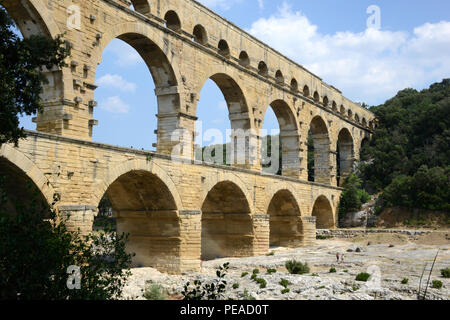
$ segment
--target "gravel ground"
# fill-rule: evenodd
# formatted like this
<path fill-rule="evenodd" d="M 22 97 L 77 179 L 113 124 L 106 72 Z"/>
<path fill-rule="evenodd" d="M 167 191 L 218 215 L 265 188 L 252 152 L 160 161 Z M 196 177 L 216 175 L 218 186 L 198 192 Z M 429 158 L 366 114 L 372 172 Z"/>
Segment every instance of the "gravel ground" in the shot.
<path fill-rule="evenodd" d="M 450 298 L 450 279 L 441 278 L 440 270 L 450 266 L 450 241 L 444 241 L 437 245 L 430 245 L 417 242 L 402 241 L 398 244 L 375 242 L 369 246 L 367 239 L 352 240 L 321 240 L 313 247 L 293 249 L 281 248 L 272 248 L 273 255 L 257 257 L 222 259 L 204 262 L 202 266 L 202 272 L 186 275 L 174 276 L 163 274 L 152 268 L 132 269 L 133 275 L 128 281 L 123 295 L 127 299 L 144 299 L 143 292 L 151 283 L 161 285 L 171 299 L 180 299 L 184 284 L 197 279 L 208 282 L 214 280 L 216 268 L 229 261 L 230 266 L 226 279 L 228 283 L 226 298 L 243 300 L 245 291 L 256 300 L 372 300 L 376 299 L 391 300 L 412 300 L 417 299 L 420 278 L 426 262 L 430 268 L 439 247 L 440 251 L 431 280 L 441 280 L 444 286 L 440 289 L 428 289 L 427 299 L 446 300 Z M 290 275 L 284 267 L 286 261 L 291 259 L 307 262 L 310 267 L 310 273 L 305 275 Z M 253 269 L 260 269 L 258 277 L 266 280 L 267 286 L 263 289 L 254 281 L 250 279 Z M 373 275 L 368 282 L 355 281 L 356 275 L 364 271 Z M 290 292 L 282 294 L 284 287 L 279 284 L 282 278 L 288 280 Z M 336 260 L 336 252 L 344 252 L 344 261 L 338 264 Z M 269 267 L 278 270 L 273 275 L 266 272 Z M 403 278 L 408 278 L 408 284 L 401 284 Z M 331 267 L 336 269 L 336 273 L 329 273 Z M 242 272 L 249 272 L 247 276 L 241 278 Z M 234 283 L 240 284 L 238 288 L 232 289 Z M 428 280 L 428 271 L 423 281 Z M 358 247 L 361 252 L 355 252 Z"/>

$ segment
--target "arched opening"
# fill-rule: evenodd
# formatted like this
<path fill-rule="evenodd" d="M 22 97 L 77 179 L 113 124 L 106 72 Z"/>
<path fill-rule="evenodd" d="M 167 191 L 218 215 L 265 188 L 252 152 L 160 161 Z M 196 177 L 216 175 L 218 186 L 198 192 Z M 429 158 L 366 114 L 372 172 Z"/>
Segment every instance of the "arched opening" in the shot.
<path fill-rule="evenodd" d="M 243 67 L 248 67 L 250 64 L 250 59 L 246 51 L 241 51 L 241 52 L 239 56 L 239 61 L 240 65 L 245 66 Z"/>
<path fill-rule="evenodd" d="M 169 29 L 170 29 L 176 32 L 180 32 L 181 30 L 181 22 L 176 12 L 172 10 L 170 10 L 165 14 L 164 19 L 166 22 L 165 26 Z"/>
<path fill-rule="evenodd" d="M 318 103 L 320 102 L 320 97 L 317 91 L 315 91 L 313 97 L 314 101 Z"/>
<path fill-rule="evenodd" d="M 358 123 L 360 123 L 360 118 L 358 114 L 355 114 L 355 121 Z"/>
<path fill-rule="evenodd" d="M 346 111 L 345 113 L 345 108 L 342 104 L 340 107 L 340 114 L 344 116 L 345 116 L 345 115 Z"/>
<path fill-rule="evenodd" d="M 300 209 L 296 200 L 290 191 L 286 190 L 279 190 L 274 196 L 269 204 L 268 213 L 270 217 L 270 246 L 297 247 L 301 245 L 302 237 L 302 230 Z"/>
<path fill-rule="evenodd" d="M 47 200 L 40 190 L 29 176 L 21 169 L 12 162 L 5 158 L 0 156 L 0 177 L 6 177 L 5 185 L 0 186 L 6 191 L 6 202 L 3 207 L 4 212 L 8 214 L 17 214 L 17 209 L 22 210 L 29 210 L 32 204 L 35 205 L 35 212 L 40 212 L 43 210 L 49 211 L 49 204 Z"/>
<path fill-rule="evenodd" d="M 150 8 L 149 0 L 131 0 L 131 4 L 135 11 L 142 14 L 146 15 L 151 13 Z"/>
<path fill-rule="evenodd" d="M 306 84 L 303 89 L 303 94 L 305 97 L 309 97 L 310 95 L 310 91 L 308 86 Z"/>
<path fill-rule="evenodd" d="M 284 85 L 284 77 L 281 71 L 279 70 L 278 70 L 275 75 L 276 83 L 280 85 Z"/>
<path fill-rule="evenodd" d="M 251 256 L 253 252 L 253 240 L 254 236 L 252 218 L 250 208 L 246 197 L 242 190 L 235 184 L 228 181 L 217 183 L 208 193 L 202 205 L 202 221 L 201 260 L 210 260 L 225 257 L 242 257 Z"/>
<path fill-rule="evenodd" d="M 298 83 L 296 79 L 294 77 L 291 81 L 290 85 L 291 91 L 296 92 L 298 92 Z"/>
<path fill-rule="evenodd" d="M 338 110 L 337 105 L 335 101 L 333 101 L 332 104 L 332 111 L 334 112 L 338 112 Z"/>
<path fill-rule="evenodd" d="M 348 119 L 352 120 L 353 118 L 353 112 L 349 109 L 347 113 Z"/>
<path fill-rule="evenodd" d="M 324 121 L 320 116 L 317 116 L 311 121 L 308 139 L 308 180 L 314 182 L 326 184 L 330 184 L 330 141 L 327 127 Z"/>
<path fill-rule="evenodd" d="M 271 145 L 266 147 L 271 150 L 270 158 L 270 162 L 264 159 L 268 156 L 264 150 L 264 144 L 262 148 L 263 152 L 261 153 L 263 165 L 263 172 L 270 174 L 277 174 L 285 176 L 298 177 L 300 171 L 299 167 L 300 165 L 299 161 L 300 157 L 299 153 L 300 147 L 298 128 L 296 123 L 296 119 L 287 103 L 282 100 L 274 100 L 268 109 L 272 109 L 277 121 L 268 121 L 266 118 L 271 115 L 266 111 L 263 128 L 272 132 L 278 128 L 280 129 L 279 139 L 266 140 Z M 269 165 L 268 167 L 264 167 L 264 164 Z"/>
<path fill-rule="evenodd" d="M 196 113 L 198 120 L 196 124 L 197 137 L 195 154 L 197 160 L 202 160 L 208 163 L 231 165 L 242 167 L 248 167 L 251 163 L 250 144 L 251 140 L 250 131 L 250 123 L 249 112 L 245 97 L 240 87 L 232 78 L 225 74 L 219 73 L 210 77 L 201 90 L 200 99 L 197 105 Z"/>
<path fill-rule="evenodd" d="M 359 155 L 360 161 L 368 161 L 370 156 L 369 155 L 369 151 L 368 149 L 370 145 L 370 141 L 367 137 L 363 139 L 361 143 Z"/>
<path fill-rule="evenodd" d="M 354 148 L 353 139 L 348 129 L 342 129 L 338 136 L 337 149 L 337 185 L 340 186 L 342 185 L 346 177 L 348 177 L 352 171 L 353 167 L 354 159 Z"/>
<path fill-rule="evenodd" d="M 161 271 L 173 271 L 175 261 L 179 260 L 180 252 L 180 226 L 177 208 L 173 195 L 165 183 L 157 176 L 147 171 L 135 170 L 122 175 L 109 186 L 105 194 L 111 203 L 113 214 L 117 222 L 117 234 L 127 233 L 131 234 L 126 246 L 127 252 L 134 252 L 133 267 L 153 267 Z"/>
<path fill-rule="evenodd" d="M 366 118 L 363 118 L 362 120 L 362 124 L 364 127 L 368 127 L 367 121 Z"/>
<path fill-rule="evenodd" d="M 193 31 L 194 41 L 200 44 L 205 45 L 208 43 L 208 39 L 206 29 L 201 25 L 196 25 Z"/>
<path fill-rule="evenodd" d="M 332 207 L 328 199 L 324 196 L 320 196 L 316 201 L 313 208 L 312 216 L 316 217 L 316 229 L 331 229 L 335 228 L 335 224 Z"/>
<path fill-rule="evenodd" d="M 230 58 L 230 49 L 228 44 L 227 41 L 223 40 L 220 40 L 218 46 L 218 53 L 223 56 L 227 58 Z"/>
<path fill-rule="evenodd" d="M 98 86 L 95 92 L 95 99 L 98 103 L 98 108 L 94 105 L 89 106 L 89 113 L 99 121 L 99 125 L 95 128 L 91 126 L 91 135 L 94 141 L 106 143 L 139 149 L 153 150 L 153 145 L 162 141 L 171 139 L 170 132 L 166 134 L 168 137 L 161 135 L 168 130 L 164 122 L 169 122 L 173 119 L 165 117 L 156 118 L 155 115 L 174 114 L 180 107 L 180 99 L 176 89 L 172 95 L 164 92 L 168 88 L 177 86 L 177 79 L 171 65 L 163 51 L 151 40 L 144 35 L 133 33 L 125 33 L 112 40 L 103 50 L 101 62 L 95 71 L 95 81 Z M 159 130 L 162 126 L 163 130 Z"/>
<path fill-rule="evenodd" d="M 258 73 L 263 76 L 267 77 L 268 75 L 268 68 L 265 62 L 261 61 L 260 61 L 258 65 Z"/>
<path fill-rule="evenodd" d="M 329 101 L 328 97 L 326 95 L 323 99 L 323 105 L 326 107 L 328 107 Z"/>

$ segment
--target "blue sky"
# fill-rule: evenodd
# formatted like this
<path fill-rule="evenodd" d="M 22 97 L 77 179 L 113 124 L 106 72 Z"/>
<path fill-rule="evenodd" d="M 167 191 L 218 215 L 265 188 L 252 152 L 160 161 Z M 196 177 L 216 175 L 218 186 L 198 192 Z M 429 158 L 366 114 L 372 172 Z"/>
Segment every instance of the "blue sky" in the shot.
<path fill-rule="evenodd" d="M 289 57 L 305 66 L 331 84 L 342 90 L 345 96 L 356 102 L 365 102 L 371 105 L 381 104 L 400 90 L 407 87 L 422 89 L 437 81 L 450 77 L 450 0 L 411 1 L 401 0 L 370 1 L 360 0 L 277 1 L 273 0 L 201 0 L 204 4 Z M 113 40 L 103 53 L 103 60 L 97 69 L 96 82 L 99 86 L 94 97 L 100 103 L 93 116 L 100 122 L 94 129 L 93 140 L 121 146 L 155 150 L 151 145 L 157 141 L 154 131 L 157 127 L 156 116 L 157 108 L 153 80 L 143 61 L 133 49 L 119 40 Z M 203 88 L 198 108 L 198 116 L 203 125 L 203 131 L 215 127 L 226 137 L 226 129 L 230 128 L 227 112 L 222 94 L 212 81 L 208 81 Z M 367 29 L 367 20 L 370 15 L 366 11 L 370 5 L 377 5 L 381 11 L 381 29 Z M 278 129 L 278 123 L 270 107 L 264 125 L 265 130 Z M 28 117 L 23 119 L 22 124 L 25 128 L 36 129 Z M 209 141 L 202 141 L 206 146 Z"/>

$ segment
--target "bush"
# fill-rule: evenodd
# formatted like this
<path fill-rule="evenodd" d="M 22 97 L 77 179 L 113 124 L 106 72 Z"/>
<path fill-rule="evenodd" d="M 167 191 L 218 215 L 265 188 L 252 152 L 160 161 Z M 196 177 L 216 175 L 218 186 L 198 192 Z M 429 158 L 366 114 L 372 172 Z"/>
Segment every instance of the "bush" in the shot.
<path fill-rule="evenodd" d="M 270 268 L 266 270 L 268 271 L 267 272 L 269 275 L 277 272 L 277 270 L 275 269 Z"/>
<path fill-rule="evenodd" d="M 438 280 L 433 280 L 432 283 L 432 288 L 439 289 L 441 289 L 443 285 L 442 281 Z"/>
<path fill-rule="evenodd" d="M 336 273 L 337 272 L 336 268 L 332 267 L 333 268 L 330 268 L 329 272 L 332 273 Z"/>
<path fill-rule="evenodd" d="M 256 280 L 257 278 L 257 274 L 252 274 L 251 279 L 252 280 Z"/>
<path fill-rule="evenodd" d="M 403 281 L 402 279 L 401 283 L 406 285 L 407 283 L 408 285 L 409 279 L 407 278 L 403 278 Z"/>
<path fill-rule="evenodd" d="M 255 274 L 259 274 L 260 270 L 259 272 L 259 269 L 254 269 L 252 273 Z"/>
<path fill-rule="evenodd" d="M 367 282 L 371 275 L 367 273 L 363 272 L 364 273 L 361 273 L 356 276 L 356 280 L 358 281 Z"/>
<path fill-rule="evenodd" d="M 244 272 L 241 274 L 241 278 L 242 278 L 248 275 L 250 273 L 246 272 Z"/>
<path fill-rule="evenodd" d="M 64 220 L 59 217 L 53 209 L 46 204 L 41 204 L 38 200 L 39 191 L 29 185 L 29 204 L 21 203 L 15 204 L 15 213 L 11 214 L 8 201 L 14 203 L 9 197 L 6 188 L 6 178 L 0 176 L 0 300 L 99 300 L 116 299 L 121 297 L 125 281 L 131 273 L 130 268 L 132 255 L 125 252 L 126 235 L 118 235 L 109 231 L 82 236 L 78 233 L 68 231 Z M 80 290 L 70 290 L 67 286 L 73 276 L 72 284 L 78 286 L 76 278 L 79 279 Z M 73 270 L 80 276 L 68 275 L 68 270 Z M 71 266 L 78 266 L 79 271 Z"/>
<path fill-rule="evenodd" d="M 284 288 L 286 289 L 281 290 L 281 294 L 285 294 L 290 292 L 290 289 L 288 288 Z"/>
<path fill-rule="evenodd" d="M 319 274 L 317 273 L 313 273 L 312 276 L 317 277 L 319 277 Z"/>
<path fill-rule="evenodd" d="M 258 278 L 254 280 L 259 284 L 261 289 L 266 288 L 267 284 L 266 280 L 261 278 Z"/>
<path fill-rule="evenodd" d="M 442 277 L 446 278 L 450 278 L 450 268 L 444 268 L 446 269 L 442 269 L 441 272 Z"/>
<path fill-rule="evenodd" d="M 184 296 L 184 300 L 198 300 L 219 300 L 223 299 L 227 283 L 224 279 L 229 268 L 229 263 L 225 263 L 224 265 L 219 268 L 216 272 L 217 278 L 211 283 L 207 284 L 203 284 L 201 281 L 197 280 L 194 281 L 194 286 L 192 289 L 189 282 L 185 283 L 184 290 L 180 293 Z"/>
<path fill-rule="evenodd" d="M 167 298 L 165 291 L 162 287 L 161 285 L 155 284 L 151 284 L 149 288 L 146 289 L 143 295 L 145 299 L 150 300 L 166 300 Z"/>
<path fill-rule="evenodd" d="M 287 288 L 290 283 L 289 281 L 285 279 L 281 279 L 280 283 L 279 284 L 284 287 Z"/>
<path fill-rule="evenodd" d="M 307 263 L 302 264 L 304 263 L 294 260 L 289 260 L 291 261 L 287 261 L 285 265 L 286 269 L 288 270 L 290 274 L 305 274 L 310 272 L 310 269 Z"/>
<path fill-rule="evenodd" d="M 341 195 L 339 207 L 339 211 L 340 219 L 342 219 L 347 213 L 359 211 L 361 209 L 362 205 L 370 200 L 370 196 L 365 190 L 361 189 L 362 180 L 359 176 L 352 172 L 346 179 L 344 185 L 344 190 Z"/>
<path fill-rule="evenodd" d="M 234 288 L 232 289 L 236 289 L 235 290 L 239 288 L 239 283 L 234 283 L 232 287 Z"/>

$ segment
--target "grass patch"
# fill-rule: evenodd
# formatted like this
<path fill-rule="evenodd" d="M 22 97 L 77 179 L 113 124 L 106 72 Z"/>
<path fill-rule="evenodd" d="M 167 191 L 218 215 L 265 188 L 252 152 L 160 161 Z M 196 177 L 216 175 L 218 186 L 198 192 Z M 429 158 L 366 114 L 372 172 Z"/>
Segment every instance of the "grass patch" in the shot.
<path fill-rule="evenodd" d="M 307 263 L 303 263 L 299 261 L 293 260 L 289 260 L 291 261 L 287 261 L 285 265 L 286 269 L 288 270 L 290 274 L 305 274 L 310 272 L 310 269 Z"/>
<path fill-rule="evenodd" d="M 401 283 L 406 285 L 407 283 L 408 285 L 409 279 L 407 278 L 403 278 L 403 281 L 402 279 Z"/>
<path fill-rule="evenodd" d="M 446 278 L 450 278 L 450 268 L 446 268 L 441 270 L 440 269 L 442 277 Z"/>
<path fill-rule="evenodd" d="M 259 272 L 259 269 L 254 269 L 252 273 L 255 274 L 259 274 L 260 270 Z"/>
<path fill-rule="evenodd" d="M 282 280 L 278 283 L 285 288 L 287 288 L 290 283 L 289 281 L 285 279 L 280 279 Z"/>
<path fill-rule="evenodd" d="M 290 292 L 290 289 L 288 288 L 286 288 L 280 291 L 282 292 L 280 293 L 285 294 Z"/>
<path fill-rule="evenodd" d="M 239 283 L 234 283 L 232 286 L 234 290 L 235 288 L 235 290 L 239 288 Z"/>
<path fill-rule="evenodd" d="M 244 272 L 241 274 L 241 278 L 242 278 L 248 275 L 250 273 L 246 272 Z"/>
<path fill-rule="evenodd" d="M 336 273 L 337 272 L 336 268 L 332 267 L 331 269 L 330 267 L 329 273 Z"/>
<path fill-rule="evenodd" d="M 438 280 L 433 280 L 432 283 L 432 288 L 437 289 L 441 289 L 443 285 L 442 281 Z"/>
<path fill-rule="evenodd" d="M 262 289 L 266 288 L 267 284 L 266 280 L 261 278 L 257 278 L 255 281 L 259 284 L 261 289 Z"/>
<path fill-rule="evenodd" d="M 268 268 L 270 269 L 267 269 L 267 274 L 273 274 L 277 272 L 277 270 L 272 268 Z"/>
<path fill-rule="evenodd" d="M 161 285 L 152 283 L 145 291 L 143 295 L 145 299 L 150 300 L 166 300 L 167 298 L 166 292 L 165 291 L 162 287 Z"/>
<path fill-rule="evenodd" d="M 245 289 L 242 296 L 242 300 L 248 300 L 246 301 L 257 300 L 252 296 L 250 295 L 247 289 Z"/>

